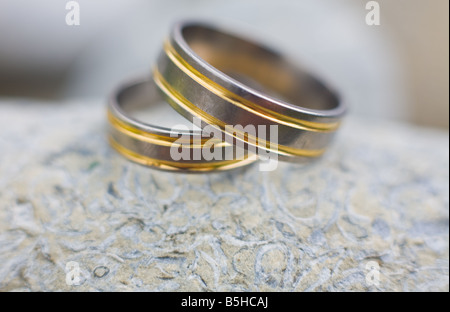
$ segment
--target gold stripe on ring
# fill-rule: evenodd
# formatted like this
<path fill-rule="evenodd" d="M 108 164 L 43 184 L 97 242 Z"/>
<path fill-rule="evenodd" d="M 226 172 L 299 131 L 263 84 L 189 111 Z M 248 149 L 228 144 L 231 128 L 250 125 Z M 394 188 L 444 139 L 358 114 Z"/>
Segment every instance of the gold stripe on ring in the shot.
<path fill-rule="evenodd" d="M 190 171 L 194 172 L 217 171 L 233 169 L 249 164 L 257 160 L 256 154 L 242 160 L 227 160 L 215 162 L 193 163 L 186 163 L 174 161 L 159 160 L 146 156 L 140 154 L 130 150 L 121 145 L 109 135 L 108 139 L 110 144 L 114 149 L 125 157 L 139 164 L 147 166 L 154 166 L 164 170 L 177 171 Z"/>
<path fill-rule="evenodd" d="M 191 148 L 202 148 L 206 146 L 210 147 L 212 143 L 216 147 L 220 148 L 230 146 L 227 142 L 218 141 L 213 138 L 201 138 L 201 144 L 191 143 L 191 140 L 183 140 L 183 138 L 171 137 L 167 137 L 154 134 L 143 131 L 132 126 L 120 120 L 116 117 L 108 110 L 107 116 L 110 123 L 116 130 L 126 135 L 134 138 L 141 141 L 156 145 L 172 147 L 172 146 L 179 147 L 181 146 Z M 211 139 L 214 142 L 210 142 Z"/>
<path fill-rule="evenodd" d="M 186 74 L 195 81 L 216 95 L 229 102 L 256 115 L 284 125 L 303 130 L 318 132 L 332 132 L 337 130 L 340 126 L 340 122 L 326 123 L 313 122 L 300 119 L 278 113 L 260 106 L 232 92 L 213 81 L 201 73 L 183 59 L 167 39 L 164 44 L 164 51 L 172 62 Z"/>
<path fill-rule="evenodd" d="M 215 125 L 221 128 L 225 132 L 226 124 L 220 120 L 204 112 L 189 101 L 169 84 L 164 78 L 159 71 L 155 68 L 153 72 L 153 77 L 156 84 L 170 99 L 169 103 L 177 105 L 191 114 L 191 115 L 198 116 L 210 125 Z M 322 155 L 325 151 L 325 149 L 315 150 L 309 150 L 299 149 L 277 144 L 277 150 L 270 147 L 273 143 L 260 139 L 239 131 L 234 130 L 236 134 L 239 133 L 239 137 L 233 133 L 226 132 L 227 134 L 240 140 L 244 139 L 247 143 L 249 139 L 258 145 L 263 147 L 271 152 L 288 156 L 292 155 L 306 157 L 317 157 Z"/>

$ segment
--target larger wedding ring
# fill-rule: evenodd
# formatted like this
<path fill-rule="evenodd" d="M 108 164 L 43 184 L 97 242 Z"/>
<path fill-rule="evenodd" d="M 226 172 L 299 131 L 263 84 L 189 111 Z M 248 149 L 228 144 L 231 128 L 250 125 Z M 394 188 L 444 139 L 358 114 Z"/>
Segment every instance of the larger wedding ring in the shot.
<path fill-rule="evenodd" d="M 277 155 L 279 159 L 298 162 L 315 158 L 323 154 L 340 124 L 345 108 L 339 97 L 321 82 L 298 68 L 285 58 L 273 50 L 251 41 L 228 33 L 210 25 L 193 22 L 181 22 L 174 26 L 153 71 L 154 80 L 172 106 L 185 117 L 191 120 L 195 117 L 202 119 L 202 125 L 213 125 L 222 131 L 225 140 L 230 143 L 243 142 L 248 146 L 256 147 Z M 257 140 L 249 140 L 249 136 L 238 131 L 227 131 L 227 125 L 256 125 Z M 278 135 L 276 144 L 272 144 L 269 130 L 271 125 L 278 127 Z M 260 125 L 268 126 L 260 131 Z M 267 132 L 262 135 L 261 131 Z"/>

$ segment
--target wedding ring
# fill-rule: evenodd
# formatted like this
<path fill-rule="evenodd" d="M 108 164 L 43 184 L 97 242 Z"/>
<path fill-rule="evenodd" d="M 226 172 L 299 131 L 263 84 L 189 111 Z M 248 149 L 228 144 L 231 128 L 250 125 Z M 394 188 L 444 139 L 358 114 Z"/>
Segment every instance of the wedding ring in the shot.
<path fill-rule="evenodd" d="M 277 155 L 280 160 L 299 162 L 315 158 L 323 154 L 333 137 L 345 112 L 344 105 L 338 96 L 321 82 L 295 66 L 290 61 L 273 50 L 251 41 L 228 33 L 210 25 L 193 22 L 182 22 L 175 24 L 153 71 L 154 81 L 163 92 L 167 100 L 180 114 L 191 120 L 195 117 L 202 119 L 202 126 L 211 125 L 221 130 L 223 139 L 231 144 L 244 143 L 246 148 L 254 147 Z M 242 131 L 228 130 L 227 125 L 255 126 L 256 130 L 256 138 Z M 270 126 L 277 126 L 278 135 L 274 140 L 269 134 Z"/>
<path fill-rule="evenodd" d="M 109 135 L 109 141 L 112 147 L 125 157 L 137 163 L 165 170 L 187 172 L 198 172 L 219 171 L 232 169 L 247 165 L 257 160 L 256 155 L 245 154 L 241 159 L 233 159 L 230 155 L 234 155 L 235 147 L 227 143 L 204 135 L 201 130 L 194 130 L 184 129 L 178 130 L 150 124 L 134 117 L 133 112 L 147 108 L 154 109 L 156 104 L 166 105 L 161 98 L 160 93 L 151 79 L 137 79 L 119 87 L 110 98 L 108 107 Z M 215 148 L 224 156 L 220 159 L 205 159 L 202 152 L 206 148 Z M 187 159 L 174 159 L 172 153 L 174 149 L 185 148 L 188 153 Z M 178 117 L 174 111 L 172 117 Z M 171 110 L 170 106 L 166 106 Z"/>

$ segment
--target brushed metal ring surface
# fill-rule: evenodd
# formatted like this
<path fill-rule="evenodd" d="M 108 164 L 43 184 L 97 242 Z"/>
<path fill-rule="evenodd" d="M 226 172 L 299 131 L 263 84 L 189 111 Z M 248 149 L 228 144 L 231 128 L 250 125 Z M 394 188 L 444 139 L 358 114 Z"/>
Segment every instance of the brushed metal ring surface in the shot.
<path fill-rule="evenodd" d="M 226 160 L 226 153 L 233 153 L 235 147 L 225 142 L 216 140 L 211 141 L 211 137 L 205 137 L 200 130 L 176 130 L 149 124 L 131 117 L 131 111 L 141 108 L 148 108 L 154 105 L 164 105 L 160 93 L 152 79 L 141 78 L 133 80 L 120 86 L 110 97 L 108 105 L 108 137 L 110 144 L 114 149 L 127 158 L 137 163 L 163 170 L 183 172 L 209 172 L 233 169 L 249 164 L 257 160 L 256 155 L 245 154 L 241 159 Z M 201 151 L 205 146 L 212 143 L 223 155 L 222 159 L 205 160 Z M 189 159 L 172 160 L 170 149 L 174 146 L 180 146 L 180 142 L 189 152 Z M 202 158 L 192 157 L 195 153 Z"/>
<path fill-rule="evenodd" d="M 332 139 L 346 110 L 344 105 L 337 95 L 322 83 L 297 67 L 280 54 L 262 45 L 223 31 L 216 27 L 196 22 L 181 22 L 174 25 L 169 38 L 165 43 L 153 72 L 155 82 L 165 95 L 170 104 L 181 114 L 190 120 L 194 117 L 200 118 L 204 125 L 214 125 L 222 131 L 224 140 L 234 145 L 238 141 L 244 142 L 247 146 L 253 146 L 278 155 L 278 159 L 297 162 L 302 162 L 322 155 Z M 248 141 L 246 135 L 227 131 L 226 125 L 256 126 L 256 136 L 269 139 L 265 140 Z M 278 126 L 278 136 L 275 148 L 268 145 L 270 135 L 269 130 L 271 125 Z M 267 126 L 262 130 L 258 130 L 260 125 Z"/>

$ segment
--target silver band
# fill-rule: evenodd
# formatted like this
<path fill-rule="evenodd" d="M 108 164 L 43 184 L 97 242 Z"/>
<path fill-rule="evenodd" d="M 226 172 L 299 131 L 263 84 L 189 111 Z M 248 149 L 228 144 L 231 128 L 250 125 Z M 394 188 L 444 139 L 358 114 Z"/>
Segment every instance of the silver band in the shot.
<path fill-rule="evenodd" d="M 213 124 L 222 130 L 225 141 L 235 144 L 237 140 L 276 153 L 279 159 L 298 162 L 311 159 L 321 155 L 329 144 L 345 112 L 345 107 L 338 97 L 319 81 L 293 66 L 290 62 L 272 50 L 252 42 L 224 32 L 212 26 L 198 23 L 181 22 L 174 26 L 154 69 L 154 80 L 165 95 L 169 102 L 177 111 L 190 120 L 194 117 L 200 118 L 205 124 Z M 278 125 L 278 137 L 276 149 L 269 148 L 266 141 L 252 142 L 241 136 L 226 131 L 225 125 L 240 125 L 244 126 L 251 125 L 266 125 L 265 134 L 257 133 L 258 137 L 270 138 L 270 125 Z"/>
<path fill-rule="evenodd" d="M 188 172 L 207 172 L 234 169 L 251 163 L 256 160 L 255 155 L 248 157 L 247 153 L 241 159 L 233 159 L 228 155 L 234 155 L 235 147 L 225 142 L 215 140 L 211 141 L 211 137 L 206 137 L 199 131 L 188 130 L 184 131 L 170 129 L 145 123 L 130 116 L 132 111 L 142 107 L 147 107 L 161 103 L 160 93 L 151 79 L 136 79 L 119 87 L 110 98 L 108 107 L 109 139 L 111 146 L 127 158 L 143 165 L 151 166 L 164 170 Z M 206 160 L 203 156 L 202 151 L 206 144 L 214 142 L 213 147 L 219 150 L 222 155 L 221 159 Z M 189 155 L 188 159 L 180 159 L 174 160 L 170 150 L 175 146 L 180 146 L 180 142 L 187 148 Z"/>

